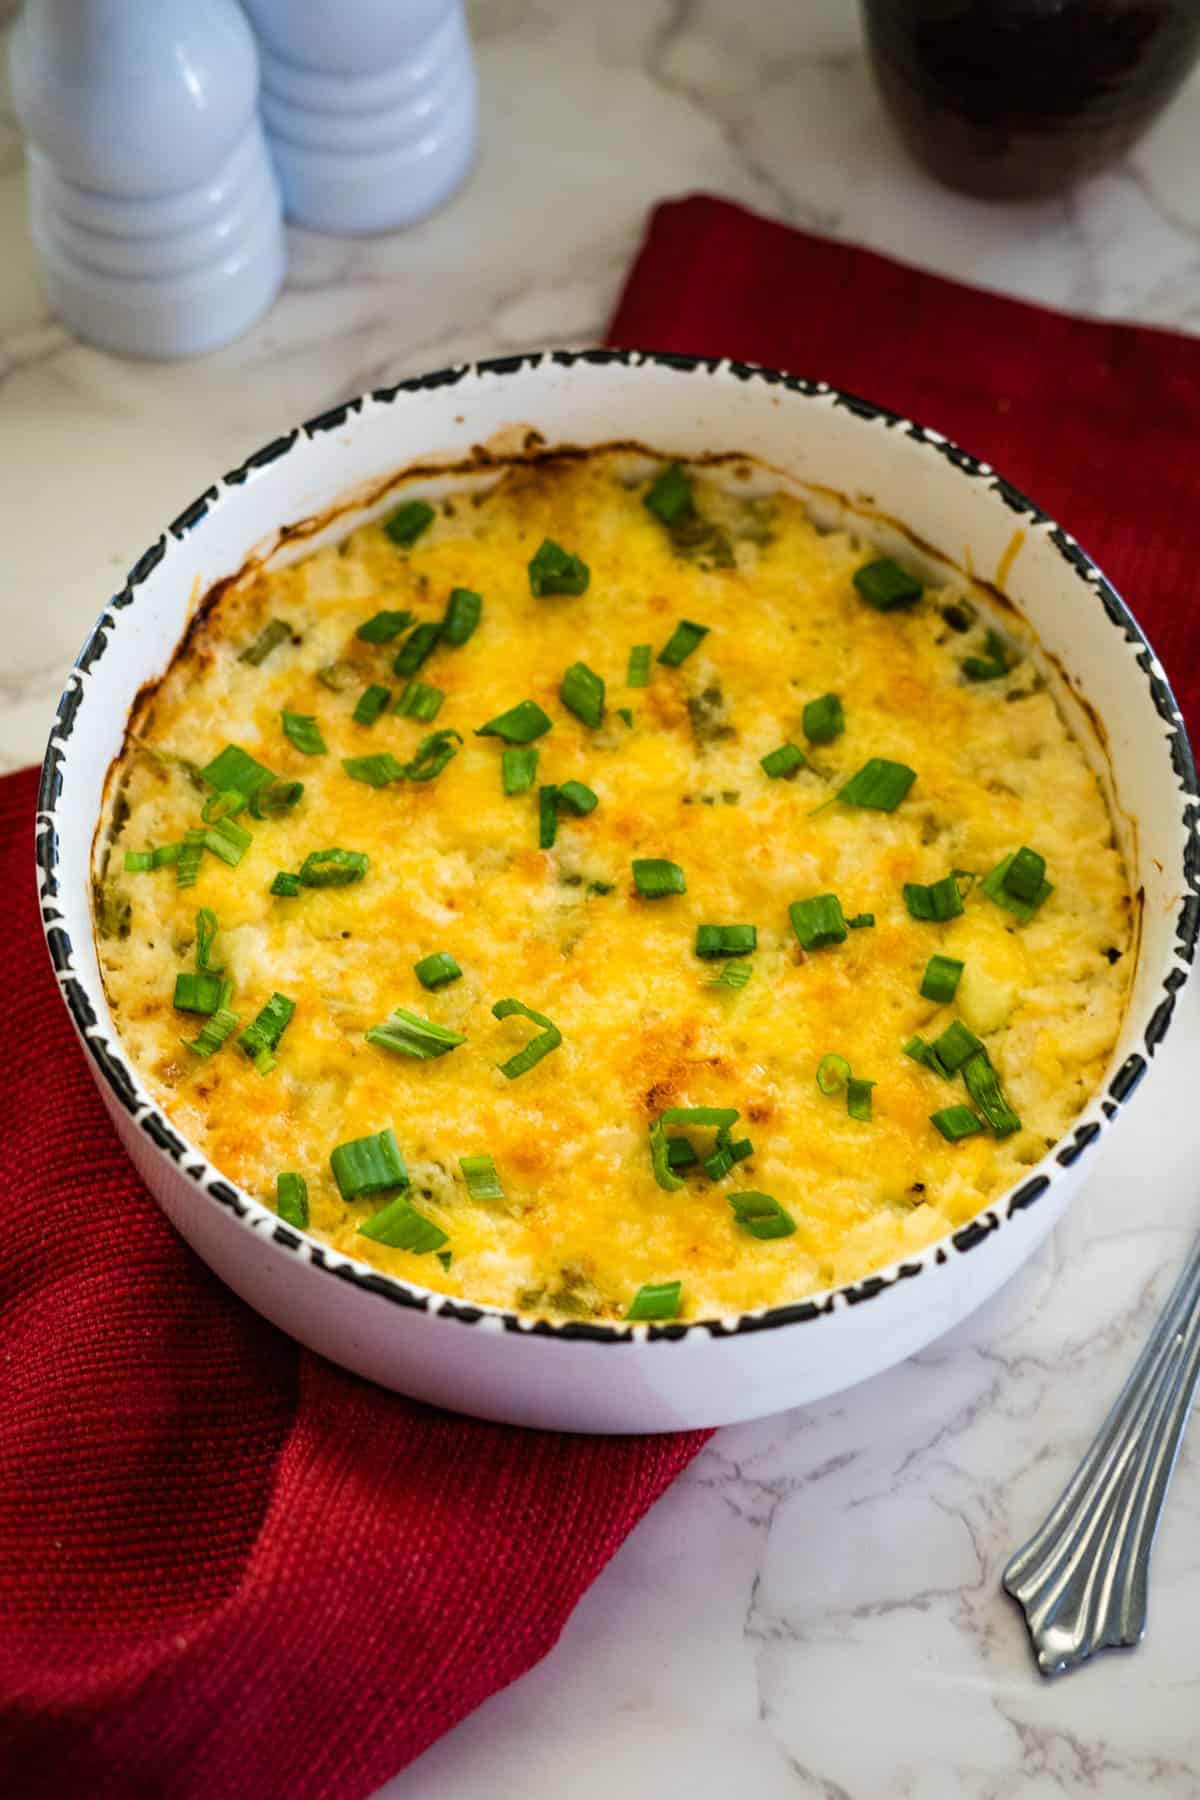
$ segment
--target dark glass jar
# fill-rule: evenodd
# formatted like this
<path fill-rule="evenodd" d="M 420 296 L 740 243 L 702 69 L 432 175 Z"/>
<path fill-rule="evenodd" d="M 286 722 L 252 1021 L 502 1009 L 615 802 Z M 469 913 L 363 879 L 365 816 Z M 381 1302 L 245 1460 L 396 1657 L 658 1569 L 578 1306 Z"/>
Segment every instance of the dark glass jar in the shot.
<path fill-rule="evenodd" d="M 1022 199 L 1047 195 L 1090 175 L 1124 154 L 1182 85 L 1200 49 L 1200 0 L 862 0 L 867 47 L 882 97 L 907 147 L 921 165 L 949 186 L 988 199 Z"/>

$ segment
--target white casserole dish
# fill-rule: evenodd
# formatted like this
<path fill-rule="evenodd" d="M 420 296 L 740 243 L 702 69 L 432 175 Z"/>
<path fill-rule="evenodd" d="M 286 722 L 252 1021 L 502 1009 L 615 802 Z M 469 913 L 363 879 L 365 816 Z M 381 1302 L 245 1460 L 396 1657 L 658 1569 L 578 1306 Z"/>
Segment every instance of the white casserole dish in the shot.
<path fill-rule="evenodd" d="M 175 1227 L 238 1294 L 305 1344 L 384 1385 L 452 1409 L 532 1425 L 608 1433 L 725 1424 L 812 1400 L 873 1375 L 926 1344 L 974 1309 L 1023 1263 L 1055 1223 L 1158 1055 L 1191 961 L 1200 913 L 1195 770 L 1183 725 L 1158 663 L 1119 597 L 1074 541 L 988 468 L 932 432 L 820 384 L 728 362 L 597 350 L 513 358 L 419 378 L 349 403 L 269 444 L 185 510 L 137 564 L 85 644 L 61 701 L 42 772 L 37 848 L 44 926 L 63 995 L 117 1129 L 143 1179 Z M 416 466 L 456 465 L 537 444 L 593 445 L 630 439 L 685 458 L 737 449 L 771 464 L 825 513 L 854 520 L 866 536 L 914 561 L 947 562 L 1001 588 L 1040 639 L 1044 671 L 1109 793 L 1140 903 L 1140 935 L 1130 1005 L 1106 1079 L 1067 1137 L 977 1219 L 915 1256 L 846 1288 L 724 1320 L 659 1326 L 535 1322 L 400 1283 L 297 1232 L 228 1181 L 169 1125 L 126 1060 L 112 1025 L 98 971 L 90 909 L 93 843 L 109 770 L 138 690 L 165 670 L 199 595 L 254 554 L 291 560 L 385 506 L 388 479 Z M 478 477 L 449 472 L 424 479 L 422 493 Z"/>

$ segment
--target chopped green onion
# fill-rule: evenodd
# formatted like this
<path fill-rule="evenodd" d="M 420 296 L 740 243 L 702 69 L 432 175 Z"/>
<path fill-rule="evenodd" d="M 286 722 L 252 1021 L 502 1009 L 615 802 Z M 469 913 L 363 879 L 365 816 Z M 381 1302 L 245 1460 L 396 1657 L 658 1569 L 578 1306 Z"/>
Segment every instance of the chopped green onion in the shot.
<path fill-rule="evenodd" d="M 211 970 L 215 973 L 221 973 L 220 967 L 211 963 L 210 958 L 212 947 L 218 931 L 218 924 L 215 913 L 208 906 L 198 910 L 195 919 L 196 938 L 195 943 L 195 956 L 197 970 Z"/>
<path fill-rule="evenodd" d="M 648 644 L 633 646 L 629 655 L 626 682 L 628 688 L 644 688 L 649 685 L 652 650 L 652 646 Z"/>
<path fill-rule="evenodd" d="M 532 748 L 506 748 L 502 754 L 502 781 L 504 793 L 509 796 L 526 792 L 535 782 L 540 752 Z"/>
<path fill-rule="evenodd" d="M 238 661 L 257 667 L 263 663 L 273 650 L 291 636 L 291 629 L 289 625 L 280 620 L 273 619 L 267 622 L 251 645 L 240 653 Z"/>
<path fill-rule="evenodd" d="M 334 693 L 342 693 L 356 677 L 355 665 L 345 661 L 335 661 L 334 663 L 318 668 L 315 672 L 316 679 L 325 687 Z M 408 622 L 410 615 L 404 615 L 404 623 Z"/>
<path fill-rule="evenodd" d="M 997 1076 L 985 1049 L 981 1045 L 962 1066 L 962 1075 L 970 1097 L 997 1137 L 1007 1136 L 1021 1129 L 1021 1120 L 1003 1093 Z"/>
<path fill-rule="evenodd" d="M 616 714 L 625 724 L 628 728 L 632 729 L 633 725 L 633 714 L 632 709 L 625 707 L 619 707 L 615 709 Z"/>
<path fill-rule="evenodd" d="M 805 704 L 803 711 L 803 727 L 805 735 L 811 742 L 823 744 L 831 742 L 844 732 L 844 714 L 841 698 L 835 693 L 828 693 Z"/>
<path fill-rule="evenodd" d="M 269 892 L 273 895 L 280 897 L 297 897 L 301 890 L 301 883 L 298 875 L 285 871 L 279 871 L 274 878 L 270 886 Z"/>
<path fill-rule="evenodd" d="M 916 772 L 905 765 L 879 758 L 872 758 L 838 791 L 837 798 L 844 804 L 862 808 L 887 812 L 895 811 L 910 789 L 916 778 Z"/>
<path fill-rule="evenodd" d="M 739 1114 L 738 1108 L 702 1106 L 698 1107 L 673 1107 L 665 1109 L 660 1116 L 661 1122 L 666 1125 L 709 1127 L 728 1132 L 737 1121 Z"/>
<path fill-rule="evenodd" d="M 693 502 L 691 486 L 680 465 L 673 462 L 658 474 L 643 499 L 643 505 L 664 524 L 670 526 L 693 511 Z"/>
<path fill-rule="evenodd" d="M 404 1195 L 399 1195 L 377 1213 L 358 1226 L 358 1234 L 391 1247 L 422 1255 L 437 1251 L 449 1241 L 448 1234 L 412 1206 Z"/>
<path fill-rule="evenodd" d="M 284 733 L 292 744 L 306 755 L 327 755 L 327 748 L 314 716 L 301 714 L 285 710 L 280 714 Z"/>
<path fill-rule="evenodd" d="M 355 723 L 368 727 L 373 726 L 389 705 L 391 698 L 391 690 L 380 684 L 372 684 L 363 691 L 354 708 L 352 716 Z"/>
<path fill-rule="evenodd" d="M 522 1075 L 562 1043 L 561 1033 L 551 1020 L 514 999 L 506 998 L 495 1003 L 492 1008 L 493 1016 L 498 1020 L 517 1015 L 525 1017 L 542 1028 L 538 1035 L 528 1041 L 521 1051 L 499 1066 L 502 1073 L 510 1080 Z"/>
<path fill-rule="evenodd" d="M 697 1152 L 690 1140 L 684 1137 L 667 1140 L 667 1163 L 670 1169 L 677 1170 L 698 1166 L 700 1160 Z"/>
<path fill-rule="evenodd" d="M 760 766 L 769 777 L 774 778 L 792 779 L 806 764 L 807 759 L 803 751 L 791 743 L 786 743 L 760 759 Z"/>
<path fill-rule="evenodd" d="M 755 950 L 757 945 L 756 926 L 739 924 L 726 926 L 701 924 L 697 927 L 695 941 L 695 954 L 701 957 L 742 956 Z"/>
<path fill-rule="evenodd" d="M 175 863 L 177 888 L 191 887 L 197 881 L 205 848 L 206 828 L 193 828 L 186 832 Z"/>
<path fill-rule="evenodd" d="M 946 1004 L 953 1000 L 964 969 L 963 961 L 936 953 L 928 961 L 920 986 L 921 996 L 938 1004 Z"/>
<path fill-rule="evenodd" d="M 180 843 L 157 846 L 152 853 L 153 867 L 156 869 L 163 866 L 172 866 L 178 863 L 182 848 Z"/>
<path fill-rule="evenodd" d="M 404 771 L 409 780 L 424 782 L 437 778 L 456 754 L 463 741 L 461 734 L 452 729 L 443 729 L 425 738 Z"/>
<path fill-rule="evenodd" d="M 557 794 L 560 809 L 563 805 L 570 811 L 578 816 L 584 816 L 592 812 L 598 806 L 598 797 L 592 789 L 577 780 L 570 780 L 558 785 Z"/>
<path fill-rule="evenodd" d="M 260 820 L 279 816 L 293 809 L 303 795 L 304 785 L 300 780 L 280 780 L 272 779 L 257 787 L 250 799 L 250 811 L 252 816 Z"/>
<path fill-rule="evenodd" d="M 470 639 L 478 625 L 482 609 L 482 597 L 477 591 L 455 586 L 450 593 L 441 627 L 443 640 L 459 648 Z"/>
<path fill-rule="evenodd" d="M 736 1224 L 757 1239 L 768 1240 L 785 1237 L 794 1233 L 796 1229 L 794 1218 L 771 1195 L 749 1190 L 729 1194 L 727 1198 Z"/>
<path fill-rule="evenodd" d="M 930 1121 L 947 1141 L 953 1143 L 985 1130 L 982 1122 L 970 1108 L 960 1103 L 941 1109 L 930 1116 Z"/>
<path fill-rule="evenodd" d="M 556 840 L 558 815 L 558 790 L 556 785 L 548 784 L 540 787 L 538 795 L 538 847 L 544 850 L 553 847 Z"/>
<path fill-rule="evenodd" d="M 1002 678 L 1009 670 L 1007 647 L 1003 638 L 995 630 L 989 629 L 986 634 L 983 657 L 971 655 L 964 659 L 960 666 L 964 675 L 972 682 L 984 682 Z"/>
<path fill-rule="evenodd" d="M 223 978 L 219 973 L 203 971 L 177 973 L 175 984 L 173 1003 L 176 1010 L 206 1015 L 213 1015 L 221 1005 L 224 986 Z"/>
<path fill-rule="evenodd" d="M 298 1229 L 307 1229 L 309 1221 L 308 1196 L 307 1184 L 303 1176 L 294 1172 L 281 1172 L 276 1177 L 276 1201 L 278 1217 Z"/>
<path fill-rule="evenodd" d="M 237 867 L 252 842 L 252 834 L 234 822 L 232 818 L 227 817 L 205 828 L 203 840 L 205 847 L 229 866 Z"/>
<path fill-rule="evenodd" d="M 436 1252 L 436 1259 L 442 1265 L 443 1269 L 448 1271 L 450 1269 L 452 1260 L 452 1253 L 444 1250 Z"/>
<path fill-rule="evenodd" d="M 363 879 L 369 865 L 369 859 L 366 853 L 333 848 L 309 853 L 300 869 L 298 878 L 301 885 L 310 888 L 338 887 L 350 885 Z"/>
<path fill-rule="evenodd" d="M 413 966 L 415 975 L 422 986 L 428 990 L 435 990 L 462 977 L 462 970 L 453 956 L 447 952 L 435 952 L 421 959 Z"/>
<path fill-rule="evenodd" d="M 267 1075 L 276 1064 L 272 1054 L 295 1011 L 295 1001 L 275 991 L 261 1009 L 254 1020 L 239 1037 L 238 1044 L 252 1060 L 260 1074 Z"/>
<path fill-rule="evenodd" d="M 933 1049 L 919 1034 L 915 1034 L 901 1047 L 904 1054 L 945 1079 L 949 1078 L 947 1071 L 941 1067 Z"/>
<path fill-rule="evenodd" d="M 466 1042 L 465 1036 L 421 1017 L 402 1007 L 396 1007 L 384 1023 L 369 1028 L 364 1035 L 368 1043 L 421 1060 L 428 1060 L 440 1057 Z"/>
<path fill-rule="evenodd" d="M 576 662 L 564 674 L 560 688 L 560 698 L 563 704 L 587 726 L 594 728 L 602 724 L 605 698 L 605 681 L 584 663 Z"/>
<path fill-rule="evenodd" d="M 874 913 L 869 912 L 862 912 L 847 919 L 846 922 L 849 929 L 853 930 L 874 927 L 876 922 Z"/>
<path fill-rule="evenodd" d="M 625 1316 L 627 1320 L 664 1322 L 677 1318 L 680 1309 L 681 1281 L 641 1285 Z"/>
<path fill-rule="evenodd" d="M 505 1197 L 494 1160 L 489 1153 L 459 1157 L 460 1168 L 465 1180 L 470 1198 L 476 1202 L 499 1200 Z"/>
<path fill-rule="evenodd" d="M 682 619 L 676 626 L 666 645 L 658 654 L 657 661 L 668 666 L 680 666 L 696 649 L 710 628 Z"/>
<path fill-rule="evenodd" d="M 411 677 L 419 671 L 439 641 L 441 630 L 440 622 L 426 622 L 415 626 L 392 663 L 393 671 L 396 675 Z"/>
<path fill-rule="evenodd" d="M 847 1086 L 852 1077 L 851 1064 L 842 1056 L 832 1052 L 823 1056 L 817 1068 L 816 1079 L 820 1091 L 827 1096 L 837 1093 Z"/>
<path fill-rule="evenodd" d="M 356 635 L 359 640 L 373 644 L 389 643 L 413 622 L 413 613 L 408 610 L 382 610 L 358 627 Z"/>
<path fill-rule="evenodd" d="M 653 1173 L 657 1184 L 666 1191 L 674 1191 L 683 1187 L 683 1180 L 673 1173 L 675 1166 L 686 1166 L 698 1160 L 693 1148 L 691 1158 L 687 1160 L 676 1160 L 675 1145 L 667 1136 L 662 1119 L 656 1119 L 649 1124 L 649 1138 Z"/>
<path fill-rule="evenodd" d="M 929 885 L 905 883 L 903 887 L 903 898 L 910 916 L 915 920 L 941 922 L 962 914 L 964 909 L 957 876 L 953 873 Z"/>
<path fill-rule="evenodd" d="M 951 1075 L 957 1072 L 966 1061 L 983 1048 L 981 1042 L 960 1020 L 955 1019 L 930 1047 L 940 1069 Z"/>
<path fill-rule="evenodd" d="M 753 971 L 751 963 L 742 961 L 730 961 L 715 975 L 708 985 L 717 988 L 728 988 L 737 992 L 745 987 L 751 978 Z"/>
<path fill-rule="evenodd" d="M 703 1165 L 705 1172 L 712 1181 L 722 1180 L 737 1162 L 753 1155 L 753 1145 L 748 1138 L 731 1142 L 728 1127 L 723 1127 L 718 1131 L 714 1152 L 705 1159 Z"/>
<path fill-rule="evenodd" d="M 851 1076 L 847 1083 L 847 1109 L 849 1116 L 861 1122 L 870 1122 L 872 1115 L 872 1092 L 875 1082 Z"/>
<path fill-rule="evenodd" d="M 847 926 L 838 895 L 826 894 L 795 901 L 789 906 L 789 916 L 799 942 L 806 952 L 844 941 L 847 935 Z"/>
<path fill-rule="evenodd" d="M 882 558 L 860 567 L 853 575 L 853 583 L 865 601 L 877 610 L 887 612 L 911 605 L 922 596 L 924 590 L 920 582 L 890 558 Z"/>
<path fill-rule="evenodd" d="M 206 784 L 218 793 L 236 791 L 251 797 L 258 787 L 274 778 L 272 771 L 257 761 L 238 746 L 229 744 L 199 773 Z"/>
<path fill-rule="evenodd" d="M 409 1185 L 409 1176 L 393 1132 L 389 1127 L 379 1133 L 340 1144 L 330 1154 L 330 1167 L 342 1198 L 347 1201 Z"/>
<path fill-rule="evenodd" d="M 436 718 L 445 697 L 442 690 L 417 680 L 408 683 L 399 698 L 394 709 L 396 714 L 416 718 L 424 722 L 431 722 Z"/>
<path fill-rule="evenodd" d="M 660 858 L 633 859 L 632 868 L 633 878 L 638 893 L 645 898 L 656 899 L 686 893 L 686 881 L 682 868 L 672 861 Z"/>
<path fill-rule="evenodd" d="M 206 1058 L 216 1053 L 222 1047 L 239 1023 L 239 1017 L 226 1007 L 219 1007 L 215 1013 L 207 1019 L 195 1041 L 180 1039 L 183 1046 L 196 1054 Z"/>
<path fill-rule="evenodd" d="M 226 817 L 233 817 L 245 809 L 249 801 L 245 794 L 235 791 L 212 794 L 204 803 L 201 810 L 201 818 L 204 823 L 215 823 Z"/>
<path fill-rule="evenodd" d="M 1037 853 L 1025 847 L 1005 858 L 982 879 L 981 890 L 998 905 L 1013 913 L 1022 922 L 1028 922 L 1054 890 L 1052 884 L 1045 880 L 1045 860 Z"/>
<path fill-rule="evenodd" d="M 551 729 L 551 720 L 538 704 L 530 700 L 524 700 L 476 730 L 475 736 L 496 735 L 509 745 L 526 745 Z"/>
<path fill-rule="evenodd" d="M 567 551 L 547 537 L 527 565 L 531 593 L 536 597 L 552 595 L 580 595 L 586 591 L 590 580 L 590 569 L 576 554 Z"/>
<path fill-rule="evenodd" d="M 389 539 L 399 547 L 410 547 L 435 518 L 434 508 L 425 500 L 412 500 L 402 505 L 388 517 L 384 524 L 384 530 Z"/>
<path fill-rule="evenodd" d="M 151 871 L 154 867 L 154 850 L 126 850 L 124 858 L 124 872 L 129 873 Z"/>

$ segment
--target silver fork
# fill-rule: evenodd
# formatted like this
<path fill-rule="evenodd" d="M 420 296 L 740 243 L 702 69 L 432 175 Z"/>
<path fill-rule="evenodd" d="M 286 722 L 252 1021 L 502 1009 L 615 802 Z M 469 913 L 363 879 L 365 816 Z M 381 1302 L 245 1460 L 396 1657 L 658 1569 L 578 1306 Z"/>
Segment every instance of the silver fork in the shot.
<path fill-rule="evenodd" d="M 1066 1673 L 1105 1648 L 1136 1646 L 1145 1630 L 1149 1562 L 1159 1518 L 1167 1494 L 1200 1371 L 1200 1242 L 1198 1238 L 1147 1342 L 1097 1436 L 1042 1526 L 1013 1557 L 1003 1572 L 1003 1586 L 1022 1608 L 1042 1673 L 1048 1677 Z"/>

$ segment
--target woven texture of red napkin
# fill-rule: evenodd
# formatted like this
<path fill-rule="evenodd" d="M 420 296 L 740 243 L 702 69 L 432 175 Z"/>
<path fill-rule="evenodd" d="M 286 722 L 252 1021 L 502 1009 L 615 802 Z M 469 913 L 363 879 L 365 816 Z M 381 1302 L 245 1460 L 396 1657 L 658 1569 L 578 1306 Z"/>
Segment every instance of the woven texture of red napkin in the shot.
<path fill-rule="evenodd" d="M 591 1440 L 517 1431 L 454 1418 L 375 1390 L 296 1347 L 225 1292 L 166 1225 L 121 1153 L 56 995 L 39 936 L 31 871 L 34 774 L 0 780 L 0 892 L 7 896 L 0 1001 L 9 1049 L 0 1110 L 0 1793 L 193 1800 L 354 1800 L 387 1780 L 451 1725 L 546 1653 L 579 1595 L 703 1439 Z M 1200 695 L 1193 571 L 1200 563 L 1193 448 L 1200 437 L 1200 344 L 1161 333 L 1074 321 L 940 281 L 862 252 L 795 234 L 724 203 L 696 198 L 659 209 L 616 316 L 614 343 L 735 355 L 830 379 L 937 426 L 990 460 L 1059 515 L 1121 583 L 1194 711 Z"/>

